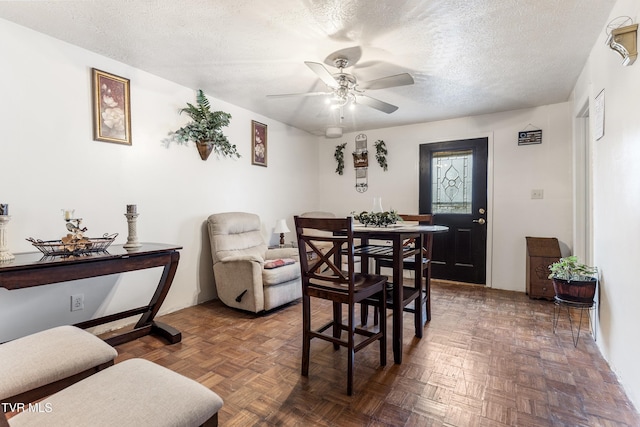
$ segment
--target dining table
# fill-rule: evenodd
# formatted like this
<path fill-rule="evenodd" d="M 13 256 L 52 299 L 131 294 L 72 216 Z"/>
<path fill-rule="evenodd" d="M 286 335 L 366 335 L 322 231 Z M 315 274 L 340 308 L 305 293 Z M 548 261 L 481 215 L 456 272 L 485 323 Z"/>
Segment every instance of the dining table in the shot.
<path fill-rule="evenodd" d="M 400 301 L 413 299 L 416 310 L 415 323 L 416 337 L 422 338 L 424 324 L 421 307 L 423 270 L 422 259 L 423 235 L 431 233 L 438 233 L 447 232 L 450 228 L 440 225 L 423 225 L 402 222 L 379 227 L 377 226 L 354 224 L 354 237 L 361 241 L 354 249 L 354 255 L 361 257 L 361 272 L 367 274 L 369 269 L 369 259 L 388 259 L 393 261 L 392 285 L 393 303 L 392 323 L 392 344 L 395 364 L 402 364 L 403 322 L 404 305 Z M 411 256 L 415 257 L 414 288 L 405 287 L 403 281 L 403 260 Z M 411 245 L 403 244 L 411 238 L 416 242 Z M 381 320 L 386 319 L 383 313 Z"/>

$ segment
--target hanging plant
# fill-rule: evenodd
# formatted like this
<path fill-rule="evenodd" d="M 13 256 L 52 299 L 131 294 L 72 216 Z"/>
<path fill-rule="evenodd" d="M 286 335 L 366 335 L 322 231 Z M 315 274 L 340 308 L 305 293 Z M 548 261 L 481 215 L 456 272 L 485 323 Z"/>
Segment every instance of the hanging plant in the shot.
<path fill-rule="evenodd" d="M 342 143 L 344 144 L 337 145 L 334 153 L 334 157 L 337 163 L 337 167 L 335 171 L 337 173 L 340 175 L 343 175 L 344 167 L 344 152 L 346 145 L 346 143 Z"/>
<path fill-rule="evenodd" d="M 231 114 L 221 111 L 211 111 L 209 102 L 202 90 L 198 90 L 196 96 L 197 106 L 187 103 L 187 107 L 180 110 L 180 113 L 186 113 L 193 121 L 187 124 L 173 133 L 179 142 L 184 143 L 191 141 L 195 143 L 204 161 L 212 151 L 224 157 L 240 157 L 235 145 L 231 144 L 221 129 L 229 125 Z"/>
<path fill-rule="evenodd" d="M 388 153 L 386 146 L 383 140 L 377 140 L 374 144 L 376 151 L 376 159 L 378 163 L 383 170 L 386 171 L 388 170 L 388 165 L 386 160 L 386 156 Z"/>

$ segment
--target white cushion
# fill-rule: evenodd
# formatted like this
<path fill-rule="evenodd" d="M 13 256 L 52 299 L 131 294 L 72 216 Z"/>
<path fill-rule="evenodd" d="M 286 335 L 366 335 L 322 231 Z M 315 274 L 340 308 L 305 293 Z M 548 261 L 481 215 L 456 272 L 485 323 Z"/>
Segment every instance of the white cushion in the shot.
<path fill-rule="evenodd" d="M 300 278 L 301 274 L 300 265 L 297 261 L 293 264 L 284 265 L 278 268 L 272 269 L 263 269 L 262 275 L 263 285 L 264 287 L 276 285 L 294 280 Z"/>
<path fill-rule="evenodd" d="M 117 351 L 102 340 L 92 334 L 74 326 L 60 326 L 8 342 L 0 345 L 0 400 L 37 388 L 74 375 L 104 363 L 114 360 L 117 355 Z"/>
<path fill-rule="evenodd" d="M 65 426 L 90 426 L 94 427 L 109 426 L 161 427 L 166 426 L 197 426 L 201 425 L 219 411 L 223 404 L 222 399 L 215 393 L 197 382 L 144 359 L 130 359 L 103 370 L 39 402 L 40 411 L 23 411 L 9 420 L 10 426 L 44 426 L 48 427 Z"/>

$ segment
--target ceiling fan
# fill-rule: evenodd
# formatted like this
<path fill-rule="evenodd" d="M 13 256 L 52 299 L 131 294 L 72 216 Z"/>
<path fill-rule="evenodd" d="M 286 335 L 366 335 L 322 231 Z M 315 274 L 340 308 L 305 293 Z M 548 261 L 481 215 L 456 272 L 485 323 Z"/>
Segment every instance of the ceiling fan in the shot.
<path fill-rule="evenodd" d="M 393 113 L 399 107 L 364 94 L 365 90 L 374 90 L 414 84 L 411 74 L 403 73 L 363 82 L 358 82 L 356 76 L 343 70 L 351 65 L 346 57 L 338 56 L 333 59 L 333 65 L 338 69 L 338 73 L 332 73 L 321 63 L 305 61 L 306 65 L 328 86 L 329 92 L 315 92 L 272 95 L 266 95 L 270 97 L 320 96 L 330 96 L 329 100 L 333 108 L 341 108 L 347 105 L 363 104 L 388 114 Z"/>

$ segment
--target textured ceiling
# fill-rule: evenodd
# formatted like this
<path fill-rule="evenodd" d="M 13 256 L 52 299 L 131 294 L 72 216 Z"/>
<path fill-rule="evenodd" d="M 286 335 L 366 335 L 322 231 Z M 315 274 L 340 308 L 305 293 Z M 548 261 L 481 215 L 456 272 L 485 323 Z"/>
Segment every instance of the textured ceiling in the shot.
<path fill-rule="evenodd" d="M 605 37 L 602 31 L 614 3 L 610 0 L 360 0 L 220 0 L 86 1 L 0 1 L 0 17 L 117 60 L 194 89 L 201 88 L 210 95 L 279 121 L 321 135 L 327 126 L 341 126 L 348 132 L 511 110 L 566 101 L 594 43 Z M 357 51 L 357 46 L 362 52 L 355 66 L 347 69 L 361 81 L 407 72 L 413 76 L 415 85 L 367 91 L 367 95 L 398 106 L 397 112 L 386 114 L 363 105 L 345 111 L 342 124 L 335 110 L 330 110 L 322 97 L 269 98 L 265 95 L 327 90 L 325 84 L 305 65 L 304 61 L 322 62 L 336 50 Z"/>

